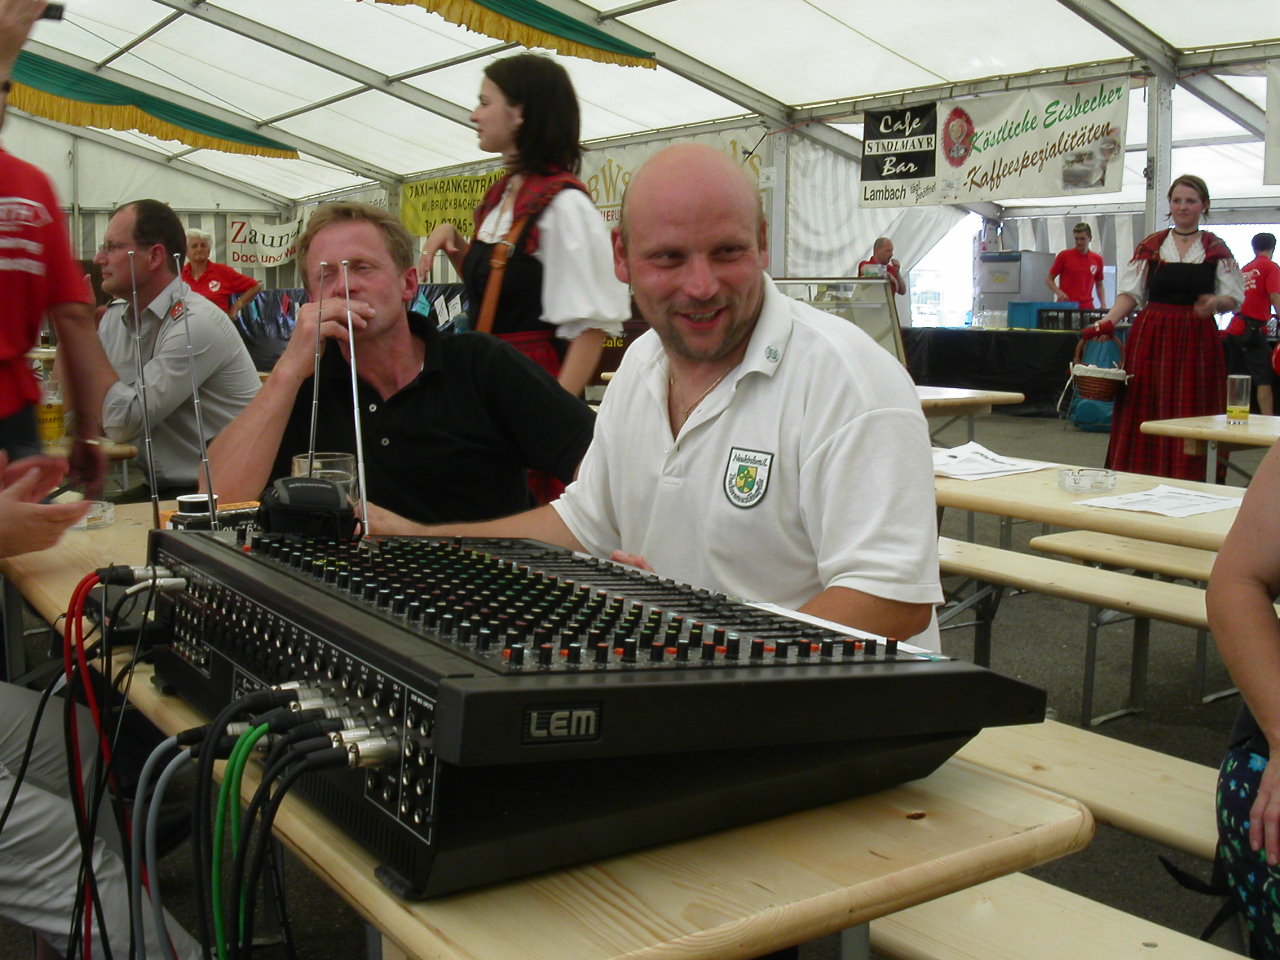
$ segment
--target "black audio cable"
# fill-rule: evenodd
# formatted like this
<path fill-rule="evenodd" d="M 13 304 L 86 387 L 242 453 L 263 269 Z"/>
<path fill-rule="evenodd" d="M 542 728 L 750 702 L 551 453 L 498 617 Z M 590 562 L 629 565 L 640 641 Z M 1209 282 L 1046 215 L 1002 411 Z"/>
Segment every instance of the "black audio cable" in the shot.
<path fill-rule="evenodd" d="M 243 814 L 241 832 L 242 842 L 236 850 L 230 874 L 230 883 L 227 901 L 230 918 L 227 928 L 238 932 L 231 939 L 233 943 L 238 942 L 240 924 L 235 921 L 241 910 L 241 901 L 245 888 L 245 868 L 248 861 L 254 822 L 269 799 L 271 788 L 289 765 L 302 761 L 315 752 L 335 749 L 335 744 L 330 735 L 315 735 L 295 742 L 266 767 L 254 796 Z"/>
<path fill-rule="evenodd" d="M 194 873 L 193 882 L 197 911 L 198 938 L 201 942 L 205 960 L 212 960 L 213 929 L 208 907 L 207 882 L 213 868 L 211 827 L 212 819 L 210 808 L 214 761 L 219 755 L 219 742 L 227 725 L 240 714 L 256 713 L 287 704 L 299 698 L 296 689 L 283 690 L 267 689 L 244 696 L 227 705 L 207 728 L 198 752 L 197 787 L 193 812 L 193 839 L 192 850 Z"/>
<path fill-rule="evenodd" d="M 243 880 L 244 895 L 243 928 L 239 935 L 231 938 L 236 957 L 249 960 L 253 935 L 253 918 L 255 903 L 255 891 L 272 838 L 272 826 L 280 805 L 290 789 L 299 778 L 313 771 L 346 767 L 351 763 L 347 750 L 341 747 L 332 746 L 308 755 L 290 769 L 281 780 L 278 788 L 265 805 L 260 818 L 260 825 L 252 860 L 247 874 Z"/>

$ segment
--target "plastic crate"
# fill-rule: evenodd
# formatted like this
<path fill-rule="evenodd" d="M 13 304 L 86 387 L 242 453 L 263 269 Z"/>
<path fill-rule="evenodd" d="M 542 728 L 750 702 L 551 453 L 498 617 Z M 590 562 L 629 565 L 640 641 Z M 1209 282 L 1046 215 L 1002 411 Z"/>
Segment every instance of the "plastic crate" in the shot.
<path fill-rule="evenodd" d="M 1008 325 L 1012 328 L 1022 328 L 1033 329 L 1037 328 L 1039 311 L 1043 309 L 1065 310 L 1078 308 L 1078 302 L 1071 302 L 1011 301 L 1008 306 Z"/>

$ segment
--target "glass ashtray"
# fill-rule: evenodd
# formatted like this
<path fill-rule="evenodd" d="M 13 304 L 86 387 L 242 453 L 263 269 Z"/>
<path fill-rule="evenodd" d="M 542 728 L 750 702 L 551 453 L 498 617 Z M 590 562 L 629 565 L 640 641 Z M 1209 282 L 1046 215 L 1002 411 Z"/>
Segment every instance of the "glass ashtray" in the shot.
<path fill-rule="evenodd" d="M 1065 491 L 1074 493 L 1108 491 L 1115 488 L 1118 475 L 1113 470 L 1097 468 L 1067 468 L 1058 470 L 1059 487 Z"/>
<path fill-rule="evenodd" d="M 111 525 L 114 521 L 114 504 L 108 501 L 93 501 L 87 513 L 70 528 L 76 530 L 94 530 Z"/>

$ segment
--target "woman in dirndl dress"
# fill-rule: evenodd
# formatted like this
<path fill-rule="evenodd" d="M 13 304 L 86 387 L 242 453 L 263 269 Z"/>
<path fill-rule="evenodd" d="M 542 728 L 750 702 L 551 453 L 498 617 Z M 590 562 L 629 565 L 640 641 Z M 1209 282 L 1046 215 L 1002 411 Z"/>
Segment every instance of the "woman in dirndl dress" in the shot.
<path fill-rule="evenodd" d="M 1186 455 L 1182 439 L 1142 434 L 1140 427 L 1144 421 L 1217 414 L 1225 410 L 1225 355 L 1215 315 L 1236 309 L 1243 298 L 1243 279 L 1231 252 L 1220 239 L 1199 226 L 1211 203 L 1207 187 L 1201 178 L 1185 174 L 1174 181 L 1168 194 L 1172 227 L 1144 238 L 1118 281 L 1116 300 L 1106 318 L 1085 334 L 1112 333 L 1114 324 L 1144 302 L 1125 343 L 1124 368 L 1131 378 L 1116 403 L 1107 462 L 1112 469 L 1175 478 L 1201 480 L 1205 477 L 1205 457 Z"/>
<path fill-rule="evenodd" d="M 575 90 L 564 68 L 546 55 L 522 54 L 494 61 L 484 71 L 478 105 L 472 116 L 482 150 L 502 154 L 507 172 L 491 188 L 474 214 L 475 235 L 468 241 L 452 222 L 439 225 L 425 242 L 418 270 L 424 277 L 437 252 L 444 251 L 465 283 L 473 328 L 478 321 L 496 247 L 507 242 L 513 228 L 523 223 L 506 264 L 491 330 L 551 374 L 576 397 L 593 378 L 607 338 L 619 338 L 631 313 L 628 290 L 614 275 L 610 236 L 587 188 L 576 175 L 580 165 L 579 112 Z M 529 482 L 539 502 L 550 502 L 564 487 L 551 475 L 532 474 Z"/>

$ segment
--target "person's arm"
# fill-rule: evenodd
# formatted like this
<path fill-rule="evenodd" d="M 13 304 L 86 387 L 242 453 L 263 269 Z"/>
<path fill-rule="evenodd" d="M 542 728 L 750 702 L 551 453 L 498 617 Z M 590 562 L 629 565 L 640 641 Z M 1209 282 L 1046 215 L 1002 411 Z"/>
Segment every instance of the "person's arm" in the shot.
<path fill-rule="evenodd" d="M 446 222 L 436 227 L 428 237 L 419 259 L 418 266 L 419 277 L 424 278 L 428 276 L 437 253 L 443 250 L 459 276 L 462 276 L 463 266 L 470 244 L 454 224 Z"/>
<path fill-rule="evenodd" d="M 268 483 L 287 424 L 301 386 L 314 373 L 316 340 L 317 304 L 309 303 L 300 307 L 294 331 L 284 351 L 254 399 L 233 421 L 223 428 L 208 449 L 211 473 L 215 478 L 214 491 L 225 504 L 257 499 Z M 325 316 L 320 332 L 322 339 L 346 339 L 346 300 L 329 299 L 324 302 Z M 352 324 L 361 329 L 367 322 L 364 315 L 370 312 L 369 306 L 352 301 Z"/>
<path fill-rule="evenodd" d="M 28 36 L 33 25 L 47 6 L 46 0 L 0 0 L 0 81 L 9 80 L 18 55 Z"/>
<path fill-rule="evenodd" d="M 107 471 L 107 460 L 100 447 L 93 441 L 103 436 L 102 409 L 107 390 L 118 379 L 98 338 L 92 306 L 85 303 L 71 302 L 57 305 L 48 313 L 58 342 L 58 360 L 61 370 L 60 377 L 75 415 L 75 438 L 71 453 L 71 471 L 76 480 L 86 486 L 86 497 L 97 499 Z"/>
<path fill-rule="evenodd" d="M 580 396 L 594 375 L 604 348 L 605 332 L 599 329 L 592 328 L 586 330 L 571 342 L 564 358 L 558 380 L 561 386 L 574 396 Z"/>
<path fill-rule="evenodd" d="M 1251 484 L 1213 568 L 1206 599 L 1210 627 L 1224 661 L 1267 740 L 1274 758 L 1280 748 L 1280 624 L 1272 601 L 1280 589 L 1280 446 L 1269 452 Z M 1280 863 L 1280 762 L 1273 762 L 1264 771 L 1251 814 L 1250 843 L 1255 852 L 1265 846 L 1270 864 Z"/>
<path fill-rule="evenodd" d="M 1100 310 L 1106 310 L 1105 298 L 1104 277 L 1101 271 L 1095 281 L 1097 305 Z"/>
<path fill-rule="evenodd" d="M 1055 260 L 1046 278 L 1046 286 L 1052 291 L 1055 301 L 1065 301 L 1067 298 L 1065 293 L 1055 281 L 1055 278 L 1061 274 L 1060 259 L 1060 254 Z"/>
<path fill-rule="evenodd" d="M 905 295 L 907 291 L 907 287 L 905 279 L 902 275 L 899 262 L 896 258 L 892 258 L 889 266 L 888 275 L 890 280 L 894 287 L 895 291 L 898 295 Z"/>
<path fill-rule="evenodd" d="M 231 305 L 228 311 L 228 315 L 233 319 L 237 318 L 244 307 L 264 288 L 261 282 L 255 282 L 253 286 L 240 295 Z"/>
<path fill-rule="evenodd" d="M 850 588 L 834 586 L 822 591 L 799 608 L 800 612 L 845 624 L 888 637 L 906 640 L 924 631 L 931 621 L 932 604 L 903 602 L 875 596 Z"/>
<path fill-rule="evenodd" d="M 584 549 L 552 506 L 548 504 L 524 512 L 493 520 L 431 525 L 417 523 L 371 503 L 369 509 L 371 533 L 377 535 L 452 536 L 533 539 L 580 552 Z"/>

